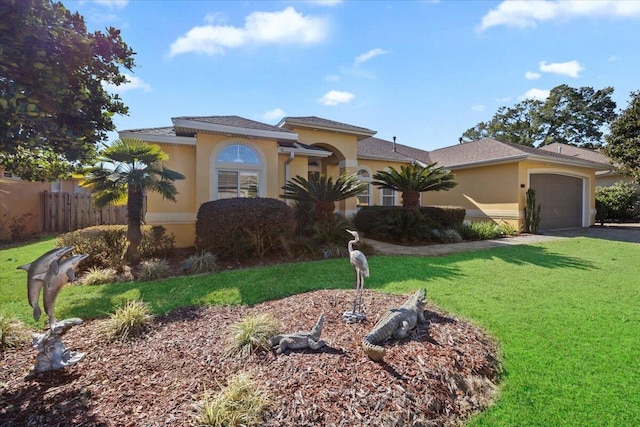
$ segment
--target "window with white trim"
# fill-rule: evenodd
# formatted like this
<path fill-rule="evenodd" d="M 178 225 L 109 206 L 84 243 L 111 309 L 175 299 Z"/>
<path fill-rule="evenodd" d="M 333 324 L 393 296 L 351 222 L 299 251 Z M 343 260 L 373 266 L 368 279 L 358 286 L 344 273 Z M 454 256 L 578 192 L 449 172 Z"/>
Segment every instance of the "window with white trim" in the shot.
<path fill-rule="evenodd" d="M 384 188 L 382 190 L 382 205 L 385 206 L 395 206 L 396 204 L 396 191 L 392 189 Z"/>
<path fill-rule="evenodd" d="M 257 152 L 249 146 L 241 144 L 231 144 L 222 150 L 218 155 L 216 162 L 217 194 L 217 199 L 223 199 L 239 197 L 258 197 L 260 194 L 260 179 L 262 172 L 262 166 L 260 158 Z"/>
<path fill-rule="evenodd" d="M 365 190 L 357 195 L 357 207 L 369 206 L 370 204 L 371 191 L 370 190 L 371 184 L 368 184 Z M 365 169 L 360 169 L 357 173 L 358 179 L 363 182 L 370 182 L 371 180 L 369 171 Z"/>

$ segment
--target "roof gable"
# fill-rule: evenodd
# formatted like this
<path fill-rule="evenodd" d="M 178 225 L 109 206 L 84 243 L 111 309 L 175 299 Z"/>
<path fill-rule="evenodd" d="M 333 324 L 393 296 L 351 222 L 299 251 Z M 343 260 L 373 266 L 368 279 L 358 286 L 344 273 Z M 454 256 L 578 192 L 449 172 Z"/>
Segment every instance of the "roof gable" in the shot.
<path fill-rule="evenodd" d="M 184 116 L 172 118 L 176 134 L 182 136 L 191 136 L 198 132 L 204 132 L 242 136 L 292 140 L 297 140 L 297 134 L 287 129 L 247 119 L 237 116 Z"/>
<path fill-rule="evenodd" d="M 315 130 L 322 130 L 356 135 L 360 141 L 361 140 L 370 137 L 376 134 L 378 132 L 366 128 L 347 124 L 322 118 L 314 116 L 307 116 L 303 117 L 286 117 L 281 120 L 278 125 L 279 127 L 292 130 L 297 127 Z"/>

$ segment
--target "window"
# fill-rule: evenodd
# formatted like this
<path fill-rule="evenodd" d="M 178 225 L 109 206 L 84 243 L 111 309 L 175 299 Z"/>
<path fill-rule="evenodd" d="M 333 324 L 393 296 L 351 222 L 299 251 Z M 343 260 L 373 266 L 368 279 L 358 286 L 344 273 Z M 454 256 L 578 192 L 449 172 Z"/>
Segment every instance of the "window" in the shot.
<path fill-rule="evenodd" d="M 51 192 L 52 192 L 56 193 L 61 192 L 61 181 L 58 180 L 58 181 L 51 182 Z"/>
<path fill-rule="evenodd" d="M 395 190 L 383 188 L 382 191 L 382 205 L 385 206 L 395 206 L 396 202 L 395 201 Z"/>
<path fill-rule="evenodd" d="M 370 204 L 370 198 L 371 194 L 370 187 L 371 185 L 369 184 L 364 191 L 357 195 L 357 207 L 367 206 L 371 205 Z M 365 169 L 360 169 L 357 173 L 358 179 L 364 182 L 368 182 L 371 180 L 369 171 Z"/>
<path fill-rule="evenodd" d="M 218 184 L 213 186 L 217 191 L 213 198 L 224 199 L 239 197 L 259 197 L 262 168 L 261 160 L 257 152 L 249 146 L 240 144 L 231 144 L 222 150 L 218 155 L 216 159 L 216 168 L 215 177 Z"/>
<path fill-rule="evenodd" d="M 239 197 L 248 197 L 246 198 L 258 197 L 259 179 L 259 175 L 254 172 L 224 171 L 218 171 L 218 199 L 225 199 Z"/>

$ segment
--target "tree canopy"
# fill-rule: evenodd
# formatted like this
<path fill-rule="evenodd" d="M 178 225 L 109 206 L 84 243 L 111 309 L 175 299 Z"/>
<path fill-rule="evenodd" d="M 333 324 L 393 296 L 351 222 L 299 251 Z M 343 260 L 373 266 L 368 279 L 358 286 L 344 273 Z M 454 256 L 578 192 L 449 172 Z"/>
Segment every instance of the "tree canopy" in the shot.
<path fill-rule="evenodd" d="M 525 146 L 539 147 L 556 142 L 589 148 L 596 148 L 602 145 L 604 136 L 603 130 L 616 116 L 615 110 L 616 105 L 611 96 L 614 89 L 610 87 L 598 90 L 588 87 L 573 88 L 564 84 L 552 89 L 547 99 L 543 101 L 527 99 L 511 107 L 500 107 L 491 120 L 486 122 L 481 122 L 463 133 L 462 140 L 466 142 L 488 137 Z"/>
<path fill-rule="evenodd" d="M 0 4 L 0 115 L 0 167 L 26 180 L 45 181 L 65 177 L 87 164 L 91 164 L 96 157 L 99 143 L 107 139 L 107 132 L 116 129 L 111 117 L 117 114 L 127 114 L 128 110 L 119 97 L 108 93 L 103 84 L 121 85 L 127 81 L 120 69 L 130 70 L 134 67 L 133 52 L 123 41 L 118 30 L 112 27 L 103 32 L 88 33 L 83 17 L 77 13 L 72 13 L 61 4 L 50 0 L 3 0 Z"/>
<path fill-rule="evenodd" d="M 640 91 L 630 93 L 631 99 L 628 105 L 612 123 L 610 129 L 610 133 L 606 138 L 607 145 L 603 149 L 604 153 L 620 166 L 623 171 L 632 176 L 640 183 Z"/>

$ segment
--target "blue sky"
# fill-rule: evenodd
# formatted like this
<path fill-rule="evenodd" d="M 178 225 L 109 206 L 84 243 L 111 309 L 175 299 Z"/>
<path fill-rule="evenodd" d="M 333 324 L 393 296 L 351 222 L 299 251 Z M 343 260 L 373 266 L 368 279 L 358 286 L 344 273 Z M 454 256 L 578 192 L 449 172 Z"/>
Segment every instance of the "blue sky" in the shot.
<path fill-rule="evenodd" d="M 83 15 L 91 32 L 111 26 L 121 29 L 124 41 L 135 50 L 136 66 L 128 84 L 115 89 L 130 108 L 130 116 L 115 118 L 118 130 L 171 125 L 171 116 L 235 115 L 276 125 L 283 116 L 316 116 L 377 130 L 379 138 L 390 139 L 395 135 L 399 143 L 430 150 L 455 144 L 466 129 L 491 118 L 500 106 L 511 106 L 527 97 L 544 98 L 550 89 L 560 84 L 601 88 L 612 85 L 618 108 L 626 107 L 631 91 L 640 90 L 640 1 L 391 1 L 222 1 L 62 0 L 66 7 Z"/>

